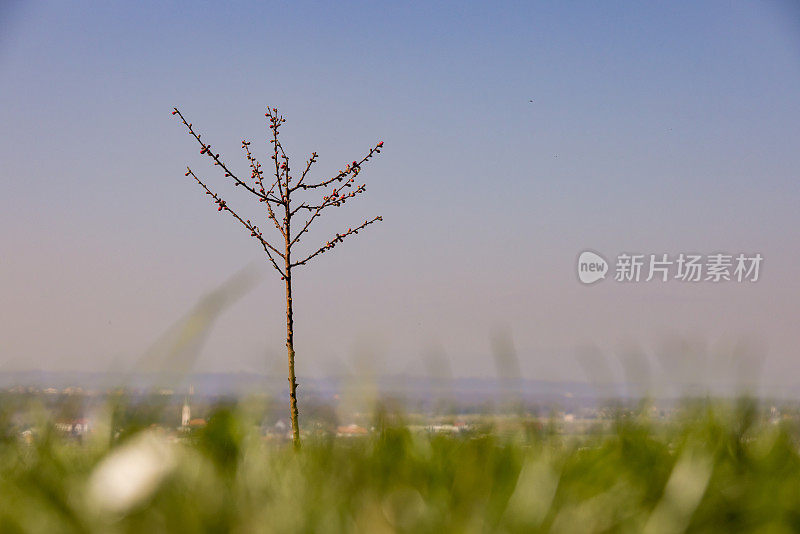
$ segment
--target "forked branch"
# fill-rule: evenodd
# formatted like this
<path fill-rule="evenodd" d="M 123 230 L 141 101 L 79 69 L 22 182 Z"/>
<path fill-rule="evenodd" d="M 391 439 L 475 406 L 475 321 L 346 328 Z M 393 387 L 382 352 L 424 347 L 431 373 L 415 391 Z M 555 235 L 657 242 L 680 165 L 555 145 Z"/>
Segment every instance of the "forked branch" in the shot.
<path fill-rule="evenodd" d="M 187 128 L 189 132 L 197 141 L 201 146 L 200 155 L 206 155 L 214 160 L 214 166 L 220 166 L 225 173 L 225 176 L 233 178 L 235 185 L 243 187 L 253 194 L 263 199 L 268 202 L 280 203 L 278 199 L 265 193 L 261 193 L 256 190 L 238 177 L 223 163 L 218 154 L 215 154 L 211 149 L 211 145 L 204 143 L 201 139 L 201 135 L 195 132 L 191 123 L 188 122 L 177 108 L 173 108 L 173 115 L 177 115 Z"/>
<path fill-rule="evenodd" d="M 287 276 L 276 262 L 271 253 L 273 253 L 285 260 L 284 254 L 266 240 L 263 236 L 259 228 L 248 219 L 245 219 L 228 206 L 226 202 L 219 195 L 214 192 L 188 167 L 185 176 L 192 176 L 197 183 L 204 189 L 207 195 L 211 196 L 215 203 L 218 207 L 218 211 L 227 211 L 246 228 L 251 232 L 251 236 L 256 238 L 262 245 L 272 265 L 283 276 Z"/>

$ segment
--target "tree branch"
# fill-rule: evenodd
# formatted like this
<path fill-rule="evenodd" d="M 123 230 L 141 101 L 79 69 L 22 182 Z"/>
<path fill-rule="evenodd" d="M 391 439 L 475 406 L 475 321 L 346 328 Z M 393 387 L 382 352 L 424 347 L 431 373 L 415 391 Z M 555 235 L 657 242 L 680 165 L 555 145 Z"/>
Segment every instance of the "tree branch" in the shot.
<path fill-rule="evenodd" d="M 290 265 L 290 267 L 294 267 L 306 264 L 309 261 L 316 256 L 325 252 L 333 248 L 345 238 L 350 235 L 356 234 L 365 227 L 377 221 L 381 221 L 383 220 L 381 216 L 377 216 L 371 220 L 367 220 L 359 226 L 355 228 L 351 228 L 346 232 L 342 234 L 337 233 L 335 238 L 324 245 L 304 259 Z"/>
<path fill-rule="evenodd" d="M 355 177 L 360 171 L 361 165 L 366 162 L 376 154 L 380 152 L 383 145 L 383 140 L 374 147 L 370 149 L 366 156 L 364 156 L 360 161 L 354 161 L 332 178 L 323 181 L 315 184 L 305 184 L 300 181 L 291 189 L 295 190 L 300 188 L 305 189 L 312 189 L 321 187 L 325 187 L 336 181 L 341 181 L 346 175 L 353 174 Z"/>
<path fill-rule="evenodd" d="M 262 193 L 266 195 L 271 194 L 275 187 L 277 181 L 273 183 L 269 190 L 265 191 L 263 184 L 263 174 L 261 171 L 261 165 L 251 153 L 249 147 L 250 143 L 243 140 L 242 145 L 245 150 L 247 159 L 250 163 L 254 178 L 257 182 Z M 269 202 L 267 204 L 268 216 L 280 233 L 285 237 L 285 232 L 282 226 L 279 222 Z"/>
<path fill-rule="evenodd" d="M 265 116 L 270 119 L 270 128 L 272 132 L 273 155 L 271 157 L 275 163 L 275 172 L 276 180 L 281 198 L 281 204 L 285 204 L 289 195 L 284 193 L 283 185 L 281 181 L 281 165 L 278 161 L 278 151 L 284 152 L 278 140 L 280 124 L 286 120 L 278 117 L 276 108 L 268 108 Z M 288 176 L 288 165 L 284 160 L 283 168 L 287 169 Z M 287 194 L 288 192 L 288 182 L 287 184 Z"/>
<path fill-rule="evenodd" d="M 302 204 L 290 212 L 290 217 L 301 209 L 306 209 L 314 212 L 306 222 L 301 230 L 290 243 L 290 246 L 297 242 L 304 233 L 307 232 L 311 224 L 321 213 L 323 209 L 333 206 L 337 207 L 343 205 L 348 198 L 352 198 L 359 194 L 363 193 L 366 189 L 365 183 L 360 185 L 353 191 L 344 195 L 340 194 L 342 190 L 352 186 L 353 178 L 350 178 L 346 183 L 334 189 L 330 196 L 325 196 L 321 204 L 314 206 Z"/>
<path fill-rule="evenodd" d="M 188 166 L 185 176 L 192 176 L 197 183 L 205 190 L 206 194 L 212 197 L 218 206 L 218 211 L 227 211 L 251 232 L 251 236 L 256 238 L 262 245 L 268 257 L 272 264 L 282 276 L 286 276 L 282 269 L 278 265 L 272 256 L 270 250 L 285 260 L 284 254 L 282 253 L 265 239 L 256 225 L 252 224 L 249 219 L 245 220 L 229 207 L 225 201 L 220 196 L 215 193 L 202 181 L 195 174 Z"/>
<path fill-rule="evenodd" d="M 214 154 L 211 150 L 211 145 L 204 143 L 201 139 L 201 135 L 196 133 L 191 125 L 177 108 L 173 108 L 173 115 L 177 114 L 187 128 L 189 132 L 197 141 L 201 146 L 201 155 L 207 155 L 214 160 L 214 164 L 220 166 L 225 172 L 226 177 L 230 177 L 234 179 L 236 185 L 245 187 L 251 193 L 265 201 L 279 203 L 277 198 L 271 197 L 267 194 L 262 194 L 257 191 L 232 173 L 220 159 L 218 154 Z"/>
<path fill-rule="evenodd" d="M 316 161 L 318 156 L 317 152 L 312 152 L 311 158 L 307 161 L 307 165 L 300 178 L 295 189 L 300 186 L 305 178 L 311 167 Z"/>

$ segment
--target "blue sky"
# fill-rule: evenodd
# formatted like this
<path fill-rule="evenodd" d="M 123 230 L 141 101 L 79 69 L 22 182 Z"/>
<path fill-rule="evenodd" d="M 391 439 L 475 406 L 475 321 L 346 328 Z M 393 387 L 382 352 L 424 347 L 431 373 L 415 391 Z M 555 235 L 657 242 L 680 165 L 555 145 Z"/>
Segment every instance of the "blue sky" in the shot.
<path fill-rule="evenodd" d="M 298 363 L 301 374 L 348 372 L 358 367 L 354 354 L 366 351 L 378 369 L 413 373 L 426 369 L 423 355 L 432 346 L 442 347 L 457 375 L 494 373 L 490 337 L 497 328 L 511 331 L 525 376 L 557 379 L 585 377 L 573 354 L 587 346 L 600 347 L 611 360 L 622 345 L 657 351 L 662 340 L 688 336 L 721 353 L 741 338 L 754 340 L 766 380 L 781 381 L 800 370 L 797 350 L 799 228 L 800 9 L 788 2 L 438 3 L 399 6 L 376 3 L 214 3 L 18 2 L 0 11 L 0 161 L 5 202 L 0 217 L 0 293 L 0 362 L 8 367 L 75 368 L 122 365 L 135 359 L 175 320 L 243 265 L 260 259 L 257 244 L 215 210 L 181 170 L 190 163 L 210 182 L 221 183 L 168 111 L 177 105 L 231 163 L 246 169 L 239 145 L 244 136 L 259 145 L 265 137 L 264 106 L 279 106 L 287 118 L 283 143 L 298 162 L 314 150 L 320 153 L 319 176 L 335 171 L 380 139 L 387 148 L 365 173 L 369 193 L 331 218 L 315 237 L 320 239 L 376 213 L 386 220 L 301 273 L 297 285 Z M 576 282 L 574 260 L 587 247 L 613 256 L 620 252 L 760 252 L 766 257 L 763 279 L 753 286 L 601 285 L 587 289 Z M 261 285 L 220 317 L 197 366 L 205 370 L 283 370 L 281 282 L 268 273 Z M 222 186 L 232 204 L 248 202 Z"/>

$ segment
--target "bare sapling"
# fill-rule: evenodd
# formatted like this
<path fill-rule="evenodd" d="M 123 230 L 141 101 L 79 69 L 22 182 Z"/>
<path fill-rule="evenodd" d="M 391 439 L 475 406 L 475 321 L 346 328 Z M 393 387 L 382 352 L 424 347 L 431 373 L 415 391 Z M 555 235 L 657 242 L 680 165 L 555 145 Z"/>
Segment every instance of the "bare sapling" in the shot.
<path fill-rule="evenodd" d="M 308 176 L 319 155 L 313 152 L 298 174 L 292 172 L 289 159 L 280 141 L 280 129 L 285 120 L 276 108 L 268 108 L 266 114 L 270 130 L 270 151 L 274 166 L 267 172 L 251 150 L 249 141 L 243 140 L 242 147 L 250 169 L 250 176 L 243 180 L 231 170 L 178 109 L 174 108 L 172 114 L 177 116 L 200 146 L 200 154 L 208 157 L 234 185 L 241 188 L 263 206 L 268 224 L 274 226 L 273 237 L 268 238 L 256 224 L 244 216 L 207 185 L 191 168 L 187 167 L 186 176 L 191 176 L 214 202 L 219 212 L 227 212 L 246 229 L 261 246 L 269 263 L 279 274 L 285 286 L 286 330 L 286 344 L 288 360 L 289 404 L 294 447 L 300 446 L 299 412 L 297 402 L 298 385 L 295 368 L 292 282 L 295 269 L 307 265 L 310 261 L 331 250 L 347 238 L 357 234 L 369 225 L 382 220 L 382 216 L 376 216 L 335 235 L 324 244 L 295 254 L 302 237 L 328 208 L 341 207 L 348 201 L 365 192 L 366 185 L 356 181 L 364 165 L 383 149 L 383 141 L 379 142 L 359 160 L 354 160 L 333 176 L 313 183 Z"/>

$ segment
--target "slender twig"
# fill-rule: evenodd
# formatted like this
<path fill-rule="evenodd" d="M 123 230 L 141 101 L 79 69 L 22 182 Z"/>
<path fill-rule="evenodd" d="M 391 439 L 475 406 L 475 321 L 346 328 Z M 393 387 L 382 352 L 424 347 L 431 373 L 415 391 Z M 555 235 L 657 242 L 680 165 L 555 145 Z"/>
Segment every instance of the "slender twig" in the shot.
<path fill-rule="evenodd" d="M 351 228 L 343 234 L 337 233 L 335 238 L 334 238 L 316 251 L 301 261 L 296 262 L 290 265 L 293 267 L 304 265 L 310 260 L 319 254 L 321 254 L 333 248 L 347 237 L 350 235 L 356 234 L 362 229 L 372 223 L 383 220 L 381 216 L 377 216 L 372 219 L 366 221 L 356 228 Z"/>

